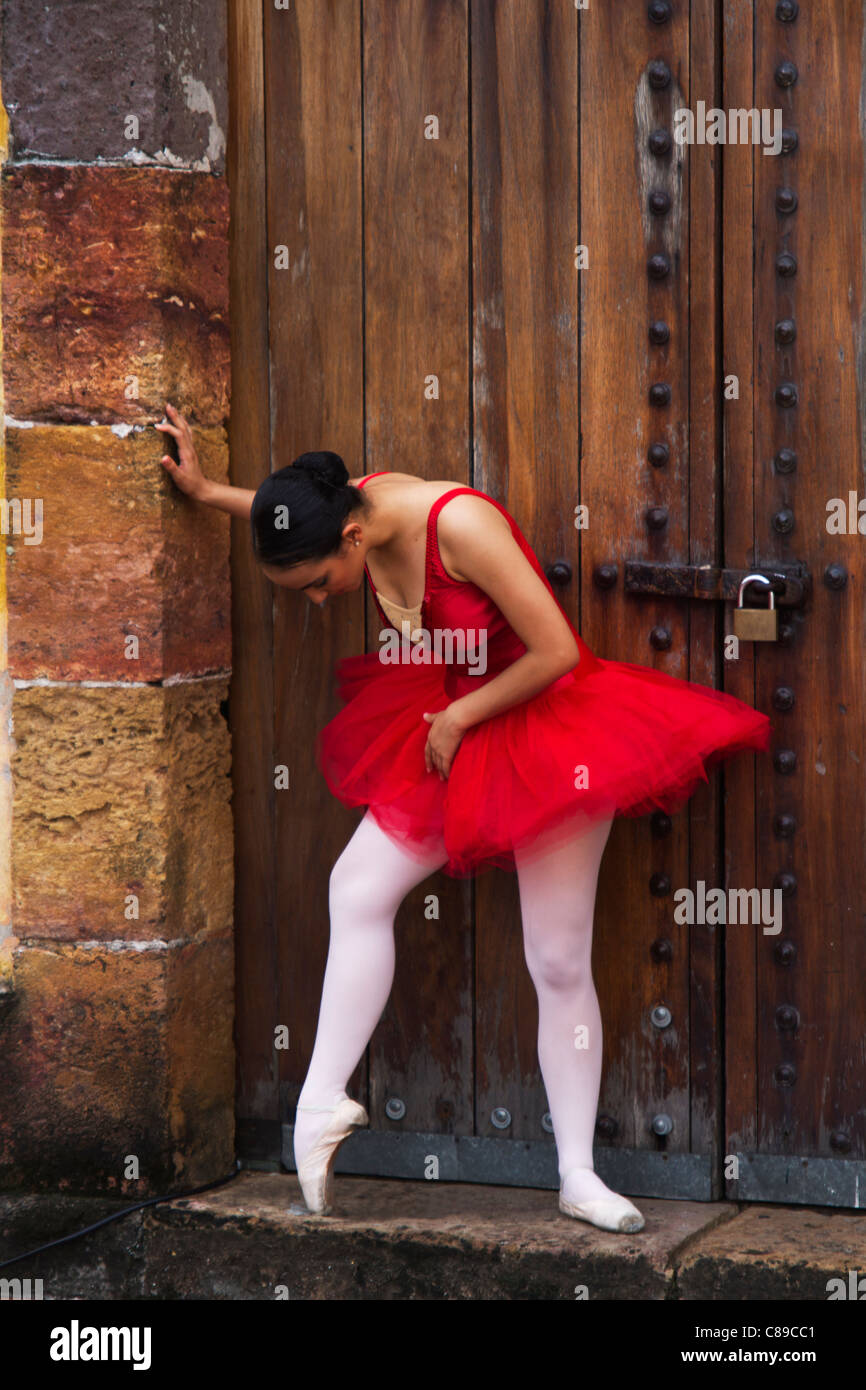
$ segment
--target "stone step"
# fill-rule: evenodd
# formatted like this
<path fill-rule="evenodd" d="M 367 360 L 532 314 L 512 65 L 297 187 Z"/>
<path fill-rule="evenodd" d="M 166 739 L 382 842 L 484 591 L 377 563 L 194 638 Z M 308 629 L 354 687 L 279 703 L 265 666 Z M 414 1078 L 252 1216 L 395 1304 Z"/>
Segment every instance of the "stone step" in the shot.
<path fill-rule="evenodd" d="M 647 1226 L 635 1235 L 608 1233 L 561 1215 L 553 1191 L 336 1175 L 334 1214 L 324 1218 L 302 1213 L 298 1182 L 292 1174 L 245 1171 L 236 1180 L 205 1194 L 144 1209 L 40 1257 L 0 1272 L 0 1277 L 42 1277 L 46 1297 L 241 1300 L 574 1300 L 827 1300 L 835 1279 L 849 1289 L 852 1270 L 866 1277 L 866 1213 L 821 1208 L 639 1199 Z M 106 1215 L 111 1204 L 92 1199 L 7 1195 L 0 1197 L 0 1261 Z"/>

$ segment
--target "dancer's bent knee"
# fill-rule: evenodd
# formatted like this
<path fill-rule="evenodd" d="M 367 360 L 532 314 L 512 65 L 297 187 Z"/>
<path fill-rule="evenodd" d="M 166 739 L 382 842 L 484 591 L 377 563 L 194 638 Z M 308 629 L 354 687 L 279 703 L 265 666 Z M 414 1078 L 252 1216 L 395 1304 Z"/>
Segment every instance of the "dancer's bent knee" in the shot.
<path fill-rule="evenodd" d="M 336 920 L 358 923 L 364 919 L 380 921 L 384 917 L 393 917 L 408 892 L 437 869 L 446 859 L 444 847 L 440 855 L 432 855 L 426 862 L 402 847 L 383 831 L 368 811 L 332 868 L 329 880 L 329 907 L 332 923 Z"/>

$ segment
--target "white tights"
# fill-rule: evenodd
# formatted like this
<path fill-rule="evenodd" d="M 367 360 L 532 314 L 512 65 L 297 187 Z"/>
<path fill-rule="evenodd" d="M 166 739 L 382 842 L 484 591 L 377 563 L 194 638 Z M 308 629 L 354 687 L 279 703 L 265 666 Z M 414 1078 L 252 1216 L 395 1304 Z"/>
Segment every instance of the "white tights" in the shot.
<path fill-rule="evenodd" d="M 611 819 L 596 822 L 576 838 L 527 863 L 518 851 L 516 861 L 526 961 L 538 998 L 538 1057 L 552 1121 L 564 1194 L 569 1201 L 580 1202 L 614 1195 L 592 1171 L 592 1148 L 601 1076 L 603 1026 L 591 970 L 592 927 L 598 872 L 612 823 Z M 329 889 L 330 939 L 315 1044 L 298 1104 L 329 1107 L 345 1089 L 383 1013 L 392 986 L 395 964 L 394 918 L 405 895 L 446 861 L 445 848 L 424 860 L 403 850 L 380 829 L 368 810 L 333 867 Z M 297 1113 L 294 1134 L 295 1161 L 301 1162 L 327 1118 L 315 1111 Z"/>

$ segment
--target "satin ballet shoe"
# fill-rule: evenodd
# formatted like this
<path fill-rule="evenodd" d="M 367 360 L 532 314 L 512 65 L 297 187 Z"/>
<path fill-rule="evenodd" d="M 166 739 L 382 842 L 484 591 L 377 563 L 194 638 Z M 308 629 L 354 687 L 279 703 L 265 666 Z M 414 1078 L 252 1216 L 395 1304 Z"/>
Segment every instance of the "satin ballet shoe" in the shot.
<path fill-rule="evenodd" d="M 563 1186 L 571 1171 L 594 1171 L 574 1168 L 562 1176 L 560 1185 L 559 1208 L 563 1213 L 576 1219 L 583 1220 L 600 1228 L 612 1231 L 627 1233 L 637 1232 L 645 1226 L 645 1220 L 642 1214 L 626 1197 L 619 1195 L 614 1199 L 594 1199 L 579 1203 L 568 1202 L 562 1195 Z"/>
<path fill-rule="evenodd" d="M 330 1107 L 307 1106 L 299 1105 L 295 1109 L 302 1111 L 317 1111 L 330 1114 L 331 1118 L 298 1168 L 297 1174 L 308 1212 L 325 1215 L 331 1210 L 333 1190 L 333 1167 L 337 1149 L 355 1128 L 366 1126 L 370 1120 L 364 1107 L 344 1094 L 335 1098 L 336 1104 Z"/>

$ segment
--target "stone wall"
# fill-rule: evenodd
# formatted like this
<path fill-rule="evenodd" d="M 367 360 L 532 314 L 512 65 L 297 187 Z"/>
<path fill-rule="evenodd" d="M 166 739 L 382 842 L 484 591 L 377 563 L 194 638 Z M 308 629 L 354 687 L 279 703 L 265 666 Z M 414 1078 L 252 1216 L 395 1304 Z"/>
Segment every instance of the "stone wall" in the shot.
<path fill-rule="evenodd" d="M 234 1150 L 234 1106 L 231 783 L 226 706 L 230 660 L 229 519 L 179 495 L 159 463 L 167 438 L 152 428 L 169 400 L 191 420 L 204 472 L 227 481 L 229 388 L 226 0 L 144 0 L 133 8 L 105 0 L 3 0 L 1 73 L 6 145 L 0 184 L 4 508 L 0 597 L 5 628 L 0 631 L 0 1086 L 0 1182 L 2 1186 L 144 1196 L 217 1178 L 230 1171 Z"/>

